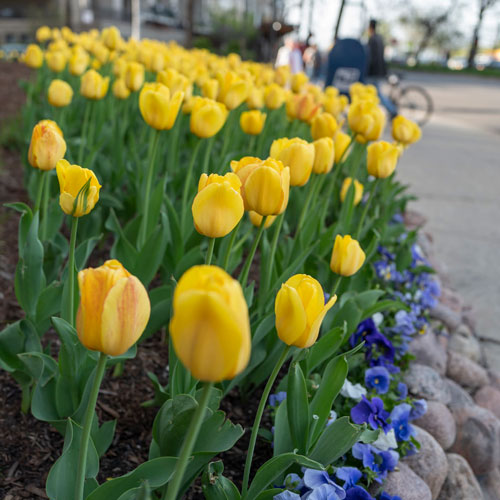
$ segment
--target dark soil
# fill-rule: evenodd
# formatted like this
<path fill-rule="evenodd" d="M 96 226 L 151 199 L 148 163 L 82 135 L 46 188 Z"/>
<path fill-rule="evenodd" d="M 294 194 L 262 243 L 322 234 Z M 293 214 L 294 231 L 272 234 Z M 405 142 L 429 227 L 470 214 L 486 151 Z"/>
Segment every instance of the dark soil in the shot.
<path fill-rule="evenodd" d="M 123 475 L 147 460 L 153 422 L 159 408 L 140 406 L 143 402 L 153 397 L 153 387 L 147 375 L 148 371 L 155 373 L 163 385 L 167 380 L 167 346 L 161 331 L 139 345 L 136 358 L 127 362 L 122 376 L 113 379 L 111 372 L 107 373 L 100 393 L 97 410 L 101 422 L 108 420 L 117 419 L 116 433 L 112 444 L 101 460 L 98 479 L 100 483 L 109 478 Z M 0 498 L 8 500 L 47 498 L 45 491 L 45 483 L 49 470 L 61 453 L 63 442 L 62 436 L 49 425 L 21 412 L 21 392 L 13 378 L 7 373 L 0 370 Z M 22 311 L 18 306 L 14 291 L 14 275 L 18 258 L 17 247 L 18 214 L 3 207 L 4 203 L 19 201 L 29 202 L 23 184 L 23 168 L 18 151 L 0 145 L 0 328 L 22 317 Z M 259 402 L 254 398 L 242 403 L 237 392 L 233 391 L 223 401 L 222 408 L 233 422 L 241 424 L 247 431 L 234 448 L 218 457 L 224 460 L 226 476 L 240 486 L 251 426 Z M 0 129 L 5 129 L 18 117 L 25 97 L 17 82 L 30 77 L 30 71 L 22 65 L 0 61 Z M 253 472 L 272 455 L 270 444 L 259 438 L 256 449 Z M 199 480 L 186 495 L 187 499 L 203 499 Z M 271 425 L 269 416 L 264 414 L 263 425 L 269 429 Z"/>

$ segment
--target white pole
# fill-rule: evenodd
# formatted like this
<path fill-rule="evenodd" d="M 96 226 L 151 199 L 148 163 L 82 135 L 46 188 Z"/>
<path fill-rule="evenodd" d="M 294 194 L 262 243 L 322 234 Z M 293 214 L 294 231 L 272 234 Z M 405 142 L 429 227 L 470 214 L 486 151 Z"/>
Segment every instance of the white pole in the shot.
<path fill-rule="evenodd" d="M 140 0 L 132 0 L 131 5 L 131 37 L 137 40 L 140 40 Z"/>

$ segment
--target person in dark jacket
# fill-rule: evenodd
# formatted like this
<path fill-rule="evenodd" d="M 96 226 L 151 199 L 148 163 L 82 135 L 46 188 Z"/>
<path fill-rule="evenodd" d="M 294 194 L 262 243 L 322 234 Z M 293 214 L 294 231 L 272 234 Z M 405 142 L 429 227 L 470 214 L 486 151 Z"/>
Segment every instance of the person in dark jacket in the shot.
<path fill-rule="evenodd" d="M 382 37 L 376 32 L 377 20 L 371 19 L 369 25 L 369 38 L 367 47 L 368 57 L 368 62 L 366 82 L 374 85 L 377 89 L 380 100 L 391 116 L 391 118 L 397 115 L 397 109 L 392 100 L 381 92 L 381 84 L 385 79 L 387 75 L 387 66 L 384 57 L 384 43 Z"/>

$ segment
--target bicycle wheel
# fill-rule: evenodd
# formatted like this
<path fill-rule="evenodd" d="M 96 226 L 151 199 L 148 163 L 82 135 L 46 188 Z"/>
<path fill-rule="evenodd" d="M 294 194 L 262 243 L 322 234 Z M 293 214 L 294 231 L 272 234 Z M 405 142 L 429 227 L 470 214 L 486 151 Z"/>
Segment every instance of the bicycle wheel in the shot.
<path fill-rule="evenodd" d="M 406 86 L 401 88 L 397 102 L 398 109 L 398 113 L 422 126 L 429 120 L 433 110 L 433 102 L 431 96 L 424 88 L 417 86 Z"/>

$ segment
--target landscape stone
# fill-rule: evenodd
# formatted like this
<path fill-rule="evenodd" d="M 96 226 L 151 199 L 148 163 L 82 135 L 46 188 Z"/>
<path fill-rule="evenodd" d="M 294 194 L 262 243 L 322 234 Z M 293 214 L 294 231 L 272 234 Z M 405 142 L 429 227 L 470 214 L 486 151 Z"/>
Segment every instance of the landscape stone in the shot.
<path fill-rule="evenodd" d="M 453 412 L 456 421 L 457 429 L 457 433 L 455 442 L 451 449 L 452 452 L 462 455 L 467 461 L 476 475 L 486 474 L 500 465 L 500 422 L 493 413 L 476 405 L 458 409 Z"/>
<path fill-rule="evenodd" d="M 500 389 L 500 372 L 496 370 L 492 369 L 493 370 L 489 370 L 490 385 L 494 386 L 496 389 Z"/>
<path fill-rule="evenodd" d="M 451 399 L 450 389 L 446 383 L 435 370 L 428 366 L 417 363 L 413 363 L 405 375 L 404 379 L 410 393 L 418 398 L 423 398 L 427 400 L 439 401 L 447 405 Z"/>
<path fill-rule="evenodd" d="M 399 462 L 396 470 L 389 472 L 383 486 L 383 490 L 390 495 L 395 496 L 399 496 L 405 500 L 432 500 L 432 495 L 428 485 L 409 467 L 402 462 Z"/>
<path fill-rule="evenodd" d="M 459 294 L 447 287 L 442 287 L 441 291 L 440 302 L 441 302 L 448 307 L 458 313 L 462 312 L 463 306 L 463 300 Z"/>
<path fill-rule="evenodd" d="M 465 356 L 475 362 L 480 362 L 482 355 L 481 348 L 479 340 L 475 337 L 467 326 L 462 324 L 450 337 L 448 343 L 448 348 Z"/>
<path fill-rule="evenodd" d="M 448 408 L 453 412 L 457 410 L 466 407 L 470 407 L 475 405 L 474 401 L 470 395 L 459 385 L 451 379 L 444 378 L 445 382 L 448 388 L 450 396 L 450 400 L 447 404 Z"/>
<path fill-rule="evenodd" d="M 489 383 L 489 378 L 486 370 L 478 364 L 461 354 L 451 350 L 449 352 L 446 374 L 448 377 L 464 387 L 474 390 Z"/>
<path fill-rule="evenodd" d="M 453 331 L 457 329 L 461 323 L 461 315 L 444 304 L 439 302 L 430 312 L 431 317 L 435 318 L 441 321 L 447 327 L 449 331 Z"/>
<path fill-rule="evenodd" d="M 500 391 L 494 387 L 490 385 L 486 385 L 479 389 L 476 393 L 474 397 L 475 402 L 480 406 L 487 409 L 493 413 L 496 417 L 500 419 Z"/>
<path fill-rule="evenodd" d="M 482 345 L 486 360 L 486 363 L 489 368 L 492 369 L 498 368 L 500 365 L 500 344 L 496 342 L 484 341 L 483 340 Z"/>
<path fill-rule="evenodd" d="M 438 340 L 434 332 L 429 328 L 425 334 L 416 336 L 409 345 L 409 352 L 415 356 L 415 361 L 418 363 L 429 366 L 441 375 L 444 375 L 446 371 L 447 361 L 447 354 L 446 350 Z"/>
<path fill-rule="evenodd" d="M 419 452 L 404 459 L 404 461 L 419 477 L 425 481 L 431 491 L 432 500 L 436 500 L 440 492 L 448 472 L 448 463 L 445 452 L 433 436 L 423 429 L 415 425 L 415 428 L 417 432 L 415 437 L 421 446 Z"/>
<path fill-rule="evenodd" d="M 475 476 L 467 461 L 460 455 L 453 453 L 447 454 L 448 466 L 448 473 L 437 500 L 483 500 L 481 489 Z"/>
<path fill-rule="evenodd" d="M 479 477 L 479 482 L 483 490 L 484 496 L 484 500 L 496 500 L 500 499 L 500 469 L 496 468 L 489 472 L 489 473 Z"/>
<path fill-rule="evenodd" d="M 428 401 L 427 406 L 427 412 L 420 418 L 414 421 L 415 424 L 424 429 L 436 439 L 436 440 L 444 450 L 448 450 L 454 443 L 456 436 L 456 426 L 454 418 L 449 409 L 442 403 L 435 401 Z"/>

